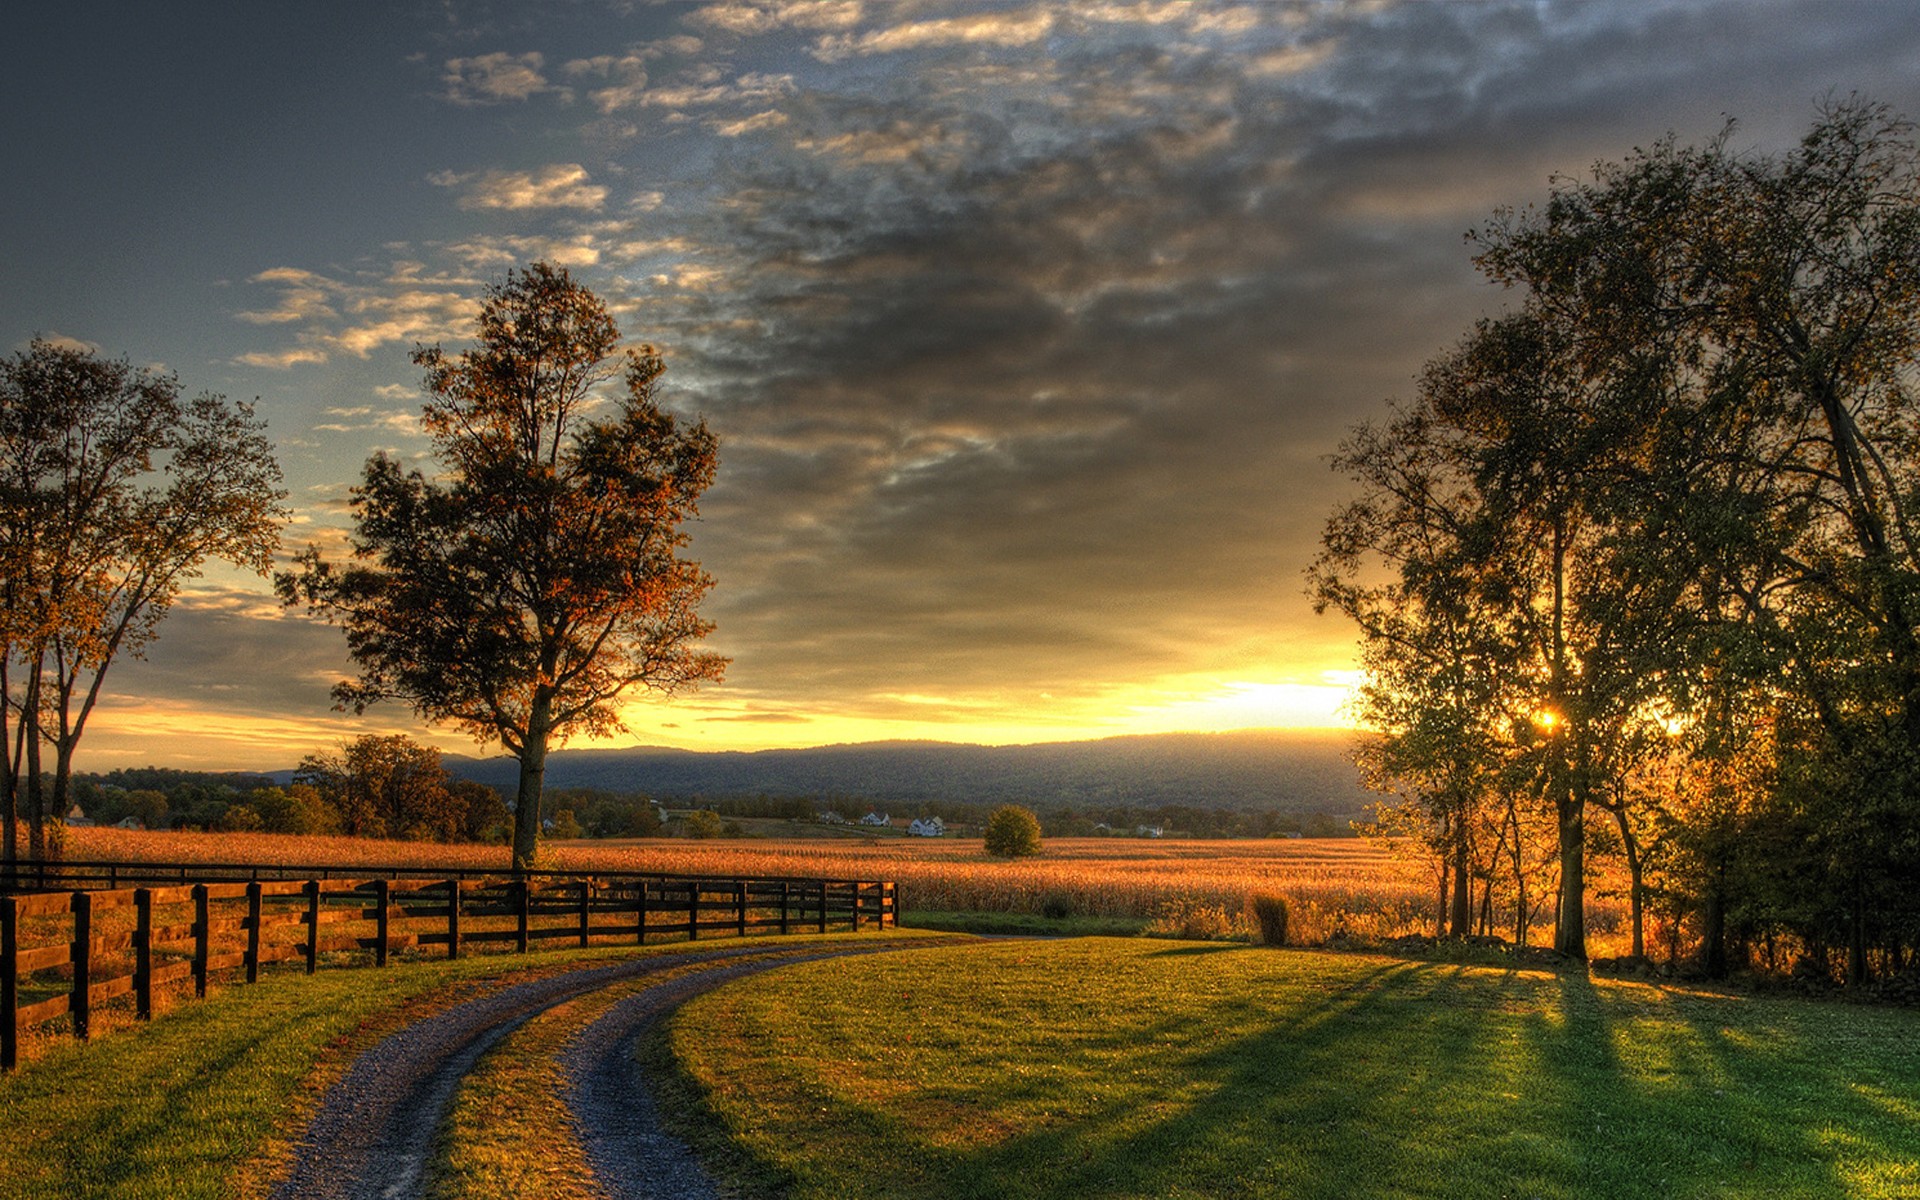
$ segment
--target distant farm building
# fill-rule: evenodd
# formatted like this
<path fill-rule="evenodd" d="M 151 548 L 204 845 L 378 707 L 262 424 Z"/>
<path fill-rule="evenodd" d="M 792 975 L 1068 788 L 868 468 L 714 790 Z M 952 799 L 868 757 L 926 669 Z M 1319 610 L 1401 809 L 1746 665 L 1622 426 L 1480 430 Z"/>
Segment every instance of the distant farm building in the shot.
<path fill-rule="evenodd" d="M 837 812 L 831 811 L 824 811 L 817 814 L 817 822 L 833 825 L 844 825 L 849 823 L 846 817 Z"/>
<path fill-rule="evenodd" d="M 889 815 L 875 811 L 871 811 L 860 819 L 859 823 L 864 826 L 881 827 L 887 827 L 891 825 Z"/>
<path fill-rule="evenodd" d="M 907 831 L 910 836 L 931 837 L 940 837 L 945 835 L 946 830 L 942 818 L 936 817 L 916 819 L 908 827 Z"/>

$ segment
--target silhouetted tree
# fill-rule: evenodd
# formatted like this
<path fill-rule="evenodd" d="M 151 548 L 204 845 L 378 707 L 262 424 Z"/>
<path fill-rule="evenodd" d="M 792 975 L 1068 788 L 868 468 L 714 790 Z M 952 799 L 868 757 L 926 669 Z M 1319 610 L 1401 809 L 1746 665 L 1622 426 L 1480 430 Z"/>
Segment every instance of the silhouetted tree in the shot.
<path fill-rule="evenodd" d="M 285 514 L 278 464 L 251 407 L 210 394 L 183 401 L 177 378 L 39 339 L 0 365 L 0 693 L 0 777 L 4 777 L 5 855 L 16 855 L 18 803 L 25 798 L 33 856 L 47 852 L 46 822 L 68 810 L 73 757 L 115 657 L 143 652 L 184 585 L 211 559 L 266 573 Z M 51 779 L 47 781 L 42 746 L 53 752 Z"/>
<path fill-rule="evenodd" d="M 451 722 L 477 738 L 500 742 L 519 762 L 513 854 L 516 869 L 531 866 L 540 833 L 540 799 L 549 744 L 572 733 L 604 734 L 623 728 L 618 702 L 635 688 L 669 692 L 721 675 L 726 660 L 695 646 L 712 627 L 696 611 L 712 580 L 679 552 L 688 540 L 682 529 L 716 470 L 715 441 L 703 423 L 684 429 L 654 398 L 663 360 L 648 346 L 624 356 L 624 387 L 603 419 L 592 416 L 601 385 L 614 376 L 617 330 L 603 303 L 561 269 L 537 263 L 490 288 L 480 314 L 477 345 L 454 356 L 430 346 L 415 351 L 430 397 L 423 416 L 442 473 L 433 479 L 378 454 L 353 493 L 353 561 L 338 570 L 311 547 L 277 584 L 286 603 L 301 602 L 343 626 L 362 675 L 335 688 L 336 700 L 357 712 L 382 699 L 401 698 L 430 720 Z"/>

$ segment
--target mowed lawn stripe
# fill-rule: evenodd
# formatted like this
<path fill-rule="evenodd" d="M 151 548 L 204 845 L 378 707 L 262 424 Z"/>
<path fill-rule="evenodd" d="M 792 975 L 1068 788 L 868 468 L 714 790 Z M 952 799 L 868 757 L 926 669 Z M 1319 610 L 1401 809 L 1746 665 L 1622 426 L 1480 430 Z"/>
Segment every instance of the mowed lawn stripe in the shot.
<path fill-rule="evenodd" d="M 792 1197 L 1457 1197 L 1914 1196 L 1920 1188 L 1920 1013 L 1830 1003 L 1685 991 L 1564 974 L 1411 963 L 1377 957 L 1129 940 L 1004 944 L 808 965 L 743 982 L 693 1001 L 669 1022 L 665 1045 L 684 1071 L 681 1100 L 732 1133 L 727 1145 L 705 1134 L 708 1154 L 751 1195 L 786 1189 Z M 703 1145 L 691 1120 L 681 1133 Z"/>

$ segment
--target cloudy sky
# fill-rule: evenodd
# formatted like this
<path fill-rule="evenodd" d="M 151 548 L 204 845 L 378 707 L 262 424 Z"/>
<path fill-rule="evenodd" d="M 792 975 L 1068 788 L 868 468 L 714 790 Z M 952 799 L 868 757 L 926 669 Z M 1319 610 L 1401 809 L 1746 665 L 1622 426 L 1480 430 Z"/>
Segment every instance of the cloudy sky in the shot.
<path fill-rule="evenodd" d="M 694 552 L 715 577 L 713 647 L 735 659 L 726 683 L 665 703 L 636 703 L 627 742 L 742 749 L 907 736 L 1008 743 L 1148 731 L 1332 724 L 1353 662 L 1350 630 L 1306 603 L 1301 576 L 1342 485 L 1324 462 L 1345 429 L 1409 390 L 1418 366 L 1508 299 L 1476 278 L 1462 234 L 1498 206 L 1538 202 L 1554 174 L 1576 174 L 1669 132 L 1699 142 L 1738 117 L 1737 145 L 1775 150 L 1806 130 L 1820 98 L 1860 91 L 1920 116 L 1920 23 L 1905 4 L 1840 2 L 1328 3 L 736 0 L 708 3 L 368 0 L 154 4 L 130 2 L 26 5 L 8 18 L 14 54 L 0 81 L 0 351 L 43 334 L 177 371 L 186 389 L 260 399 L 297 509 L 286 547 L 340 544 L 347 490 L 374 449 L 420 456 L 415 342 L 462 342 L 485 284 L 538 257 L 566 266 L 613 305 L 624 334 L 664 349 L 673 406 L 706 417 L 722 442 L 722 469 L 695 531 Z M 179 604 L 147 662 L 118 664 L 80 763 L 279 767 L 363 730 L 416 729 L 401 708 L 355 722 L 328 710 L 327 687 L 349 669 L 339 632 L 278 611 L 263 580 L 213 571 Z"/>

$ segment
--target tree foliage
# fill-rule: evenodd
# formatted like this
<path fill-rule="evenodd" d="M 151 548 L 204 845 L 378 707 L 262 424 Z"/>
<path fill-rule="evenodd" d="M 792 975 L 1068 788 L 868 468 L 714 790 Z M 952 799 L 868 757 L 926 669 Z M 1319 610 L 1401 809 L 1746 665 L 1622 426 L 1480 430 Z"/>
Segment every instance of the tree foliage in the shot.
<path fill-rule="evenodd" d="M 655 398 L 664 361 L 646 345 L 616 359 L 617 330 L 603 303 L 561 269 L 538 262 L 490 288 L 479 315 L 477 344 L 454 355 L 432 346 L 414 351 L 429 396 L 423 418 L 441 474 L 431 477 L 382 454 L 370 460 L 352 498 L 352 560 L 339 568 L 311 548 L 276 582 L 286 603 L 301 602 L 343 626 L 361 676 L 336 687 L 337 702 L 358 712 L 384 699 L 403 699 L 429 720 L 450 723 L 482 741 L 497 741 L 520 762 L 513 850 L 517 866 L 530 865 L 540 831 L 540 798 L 549 742 L 577 733 L 600 735 L 622 729 L 619 702 L 637 690 L 668 692 L 721 676 L 725 660 L 697 646 L 712 627 L 697 612 L 712 579 L 679 553 L 716 464 L 716 442 L 703 423 L 684 428 Z M 602 388 L 618 374 L 623 386 L 609 397 Z"/>
<path fill-rule="evenodd" d="M 456 782 L 442 765 L 439 751 L 402 735 L 365 735 L 346 744 L 339 753 L 307 755 L 295 772 L 293 783 L 310 787 L 336 812 L 341 831 L 347 835 L 408 840 L 452 841 L 468 834 L 470 798 L 456 789 Z"/>
<path fill-rule="evenodd" d="M 996 808 L 989 814 L 984 830 L 985 849 L 989 854 L 1010 858 L 1031 856 L 1040 853 L 1042 834 L 1039 818 L 1029 809 L 1018 805 L 1003 805 Z"/>
<path fill-rule="evenodd" d="M 1864 978 L 1872 953 L 1894 967 L 1920 936 L 1910 882 L 1920 859 L 1920 423 L 1913 389 L 1920 360 L 1920 164 L 1909 125 L 1879 105 L 1851 100 L 1828 107 L 1797 149 L 1775 157 L 1733 150 L 1731 129 L 1701 148 L 1664 140 L 1580 181 L 1559 180 L 1543 209 L 1500 213 L 1477 234 L 1481 270 L 1521 295 L 1514 312 L 1478 325 L 1424 374 L 1417 398 L 1388 424 L 1358 429 L 1338 459 L 1362 493 L 1331 519 L 1312 583 L 1319 603 L 1356 619 L 1373 683 L 1364 698 L 1380 778 L 1429 810 L 1488 832 L 1504 795 L 1551 817 L 1558 862 L 1557 947 L 1583 955 L 1584 850 L 1592 837 L 1628 863 L 1638 953 L 1643 902 L 1655 897 L 1692 926 L 1709 966 L 1720 970 L 1756 937 L 1787 936 L 1822 963 L 1830 947 L 1846 946 L 1846 976 Z M 1526 829 L 1517 810 L 1502 818 L 1516 837 Z"/>
<path fill-rule="evenodd" d="M 47 822 L 68 811 L 73 758 L 113 662 L 121 653 L 142 654 L 183 587 L 214 559 L 265 574 L 285 515 L 278 464 L 251 408 L 208 393 L 186 401 L 175 377 L 38 338 L 0 365 L 0 693 L 0 776 L 4 776 L 5 854 L 16 854 L 18 809 L 24 799 L 33 856 L 45 854 Z M 48 751 L 52 758 L 50 783 L 44 779 Z"/>

